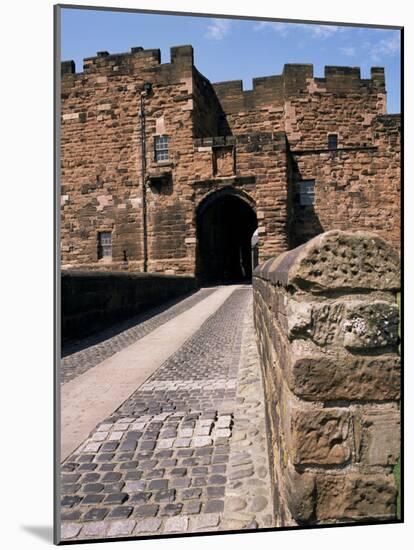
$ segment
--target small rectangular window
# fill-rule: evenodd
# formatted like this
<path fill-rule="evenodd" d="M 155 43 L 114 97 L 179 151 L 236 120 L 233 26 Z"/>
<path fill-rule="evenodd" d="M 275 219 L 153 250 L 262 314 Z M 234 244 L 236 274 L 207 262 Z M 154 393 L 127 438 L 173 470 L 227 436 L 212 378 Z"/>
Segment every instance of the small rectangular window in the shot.
<path fill-rule="evenodd" d="M 338 148 L 338 135 L 336 134 L 329 134 L 328 137 L 328 149 L 330 150 L 334 150 Z"/>
<path fill-rule="evenodd" d="M 107 258 L 112 258 L 112 236 L 111 232 L 99 232 L 98 235 L 98 259 Z"/>
<path fill-rule="evenodd" d="M 155 136 L 155 158 L 156 162 L 164 161 L 169 159 L 169 155 L 168 146 L 169 140 L 168 136 L 163 135 L 165 136 Z"/>
<path fill-rule="evenodd" d="M 314 204 L 315 200 L 315 180 L 304 180 L 299 183 L 299 191 L 300 205 L 307 206 L 305 205 L 310 205 Z"/>

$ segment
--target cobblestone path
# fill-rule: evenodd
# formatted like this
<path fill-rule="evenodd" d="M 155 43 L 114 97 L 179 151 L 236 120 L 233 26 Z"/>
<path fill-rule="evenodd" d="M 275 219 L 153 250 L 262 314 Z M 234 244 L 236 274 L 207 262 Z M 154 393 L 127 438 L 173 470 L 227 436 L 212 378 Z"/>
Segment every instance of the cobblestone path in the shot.
<path fill-rule="evenodd" d="M 253 332 L 251 288 L 241 287 L 234 291 L 224 303 L 178 351 L 174 354 L 125 402 L 108 418 L 99 424 L 86 441 L 62 464 L 61 495 L 62 540 L 86 539 L 259 528 L 275 526 L 272 511 L 264 413 L 262 381 Z"/>
<path fill-rule="evenodd" d="M 124 321 L 87 338 L 67 344 L 62 350 L 61 369 L 60 368 L 61 383 L 65 383 L 75 378 L 114 354 L 142 338 L 163 324 L 192 307 L 214 292 L 217 288 L 204 288 L 184 299 L 180 298 Z"/>

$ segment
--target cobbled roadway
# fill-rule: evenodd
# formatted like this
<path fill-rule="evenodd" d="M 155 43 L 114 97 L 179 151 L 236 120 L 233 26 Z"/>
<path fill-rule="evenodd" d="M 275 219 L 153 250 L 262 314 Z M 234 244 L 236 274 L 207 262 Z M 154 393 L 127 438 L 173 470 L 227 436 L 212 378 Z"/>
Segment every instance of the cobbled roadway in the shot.
<path fill-rule="evenodd" d="M 65 383 L 75 378 L 84 372 L 100 363 L 104 360 L 137 341 L 176 316 L 190 308 L 214 292 L 217 288 L 204 288 L 182 300 L 174 300 L 165 305 L 154 308 L 149 311 L 131 318 L 126 321 L 119 323 L 88 338 L 66 344 L 62 351 L 61 370 L 60 368 L 61 383 Z"/>
<path fill-rule="evenodd" d="M 224 303 L 178 351 L 174 354 L 108 418 L 99 424 L 84 443 L 63 464 L 61 470 L 61 540 L 80 540 L 252 528 L 273 526 L 263 404 L 262 382 L 253 335 L 251 307 L 251 287 L 244 286 L 236 289 Z"/>

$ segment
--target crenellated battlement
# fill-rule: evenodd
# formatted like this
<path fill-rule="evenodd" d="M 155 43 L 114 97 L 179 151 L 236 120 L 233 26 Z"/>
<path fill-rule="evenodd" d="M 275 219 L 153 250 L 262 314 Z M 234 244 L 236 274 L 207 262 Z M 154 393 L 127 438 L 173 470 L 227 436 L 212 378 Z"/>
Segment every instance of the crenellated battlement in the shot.
<path fill-rule="evenodd" d="M 243 81 L 237 80 L 213 83 L 213 87 L 224 111 L 228 113 L 248 110 L 253 109 L 258 105 L 272 103 L 282 105 L 284 97 L 282 76 L 277 75 L 272 76 L 255 78 L 253 80 L 253 88 L 250 90 L 243 90 Z"/>
<path fill-rule="evenodd" d="M 281 104 L 290 97 L 306 93 L 341 93 L 345 91 L 353 91 L 367 94 L 385 92 L 385 86 L 384 69 L 379 67 L 371 67 L 371 79 L 361 79 L 360 67 L 330 66 L 324 66 L 324 77 L 314 77 L 313 64 L 285 64 L 281 75 L 273 75 L 254 78 L 252 82 L 252 90 L 243 90 L 243 84 L 241 80 L 228 81 L 213 83 L 214 88 L 225 110 L 229 112 L 234 112 L 243 108 L 250 108 L 267 104 L 271 101 L 275 104 Z"/>
<path fill-rule="evenodd" d="M 161 64 L 161 54 L 160 49 L 145 49 L 142 47 L 132 47 L 129 52 L 111 54 L 106 51 L 97 52 L 96 56 L 84 58 L 83 63 L 83 70 L 77 73 L 74 60 L 64 61 L 61 64 L 61 73 L 62 77 L 79 74 L 83 75 L 94 74 L 98 74 L 105 76 L 120 74 L 132 74 L 140 70 L 160 67 L 169 69 L 174 68 L 192 68 L 194 63 L 193 56 L 193 49 L 191 45 L 183 45 L 181 46 L 175 46 L 170 48 L 170 63 Z"/>
<path fill-rule="evenodd" d="M 371 79 L 361 79 L 360 67 L 332 66 L 325 66 L 324 71 L 324 78 L 315 78 L 315 83 L 322 88 L 326 86 L 326 91 L 333 92 L 340 92 L 353 89 L 363 91 L 364 89 L 369 92 L 374 91 L 376 93 L 380 91 L 385 91 L 385 83 L 384 68 L 376 67 L 371 68 Z"/>
<path fill-rule="evenodd" d="M 282 73 L 284 100 L 291 96 L 297 95 L 308 91 L 308 86 L 313 77 L 313 64 L 285 64 Z"/>
<path fill-rule="evenodd" d="M 244 91 L 242 80 L 236 80 L 213 83 L 212 87 L 225 113 L 234 113 L 252 110 L 270 105 L 275 109 L 281 108 L 290 99 L 308 94 L 334 94 L 351 93 L 374 97 L 385 92 L 384 68 L 372 67 L 369 79 L 362 79 L 360 67 L 334 66 L 324 66 L 324 77 L 314 77 L 314 68 L 312 64 L 284 64 L 282 74 L 252 78 L 252 89 Z M 130 52 L 111 54 L 106 51 L 97 52 L 96 56 L 84 58 L 83 71 L 77 73 L 74 61 L 63 61 L 61 65 L 61 76 L 69 86 L 79 76 L 97 75 L 105 77 L 127 75 L 139 75 L 161 84 L 168 84 L 184 77 L 188 78 L 195 74 L 193 47 L 190 44 L 170 47 L 170 63 L 161 63 L 161 53 L 159 49 L 145 49 L 141 47 L 132 47 Z"/>

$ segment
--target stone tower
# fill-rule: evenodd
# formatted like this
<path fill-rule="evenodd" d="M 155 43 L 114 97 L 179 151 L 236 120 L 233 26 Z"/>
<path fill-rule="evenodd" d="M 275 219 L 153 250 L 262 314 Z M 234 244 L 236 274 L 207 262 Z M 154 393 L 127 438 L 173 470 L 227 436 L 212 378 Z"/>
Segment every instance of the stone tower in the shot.
<path fill-rule="evenodd" d="M 283 74 L 253 79 L 253 89 L 244 91 L 240 80 L 213 84 L 195 68 L 192 46 L 171 47 L 171 62 L 161 64 L 160 51 L 134 48 L 128 53 L 109 55 L 106 51 L 84 60 L 83 72 L 76 73 L 73 60 L 62 62 L 61 153 L 61 220 L 62 268 L 144 271 L 196 275 L 201 282 L 233 280 L 251 277 L 250 239 L 257 228 L 259 262 L 263 261 L 330 229 L 362 229 L 374 231 L 398 247 L 400 220 L 400 116 L 387 114 L 384 69 L 371 68 L 371 79 L 361 79 L 359 68 L 325 67 L 324 78 L 314 78 L 312 65 L 285 65 Z"/>

